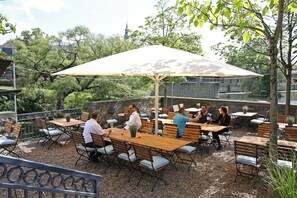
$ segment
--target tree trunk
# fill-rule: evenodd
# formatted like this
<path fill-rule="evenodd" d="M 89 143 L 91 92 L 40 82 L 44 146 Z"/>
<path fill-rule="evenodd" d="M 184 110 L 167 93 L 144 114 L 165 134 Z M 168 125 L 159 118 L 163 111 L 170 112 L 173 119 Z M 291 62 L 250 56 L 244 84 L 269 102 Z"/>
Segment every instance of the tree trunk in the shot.
<path fill-rule="evenodd" d="M 285 74 L 286 80 L 286 89 L 285 92 L 286 90 L 285 98 L 286 96 L 285 105 L 285 114 L 286 116 L 290 115 L 290 106 L 291 96 L 290 98 L 291 92 L 291 79 L 292 67 L 289 68 L 285 71 L 289 72 Z"/>
<path fill-rule="evenodd" d="M 57 110 L 64 109 L 64 98 L 58 97 L 57 100 L 57 105 L 56 103 L 57 107 Z"/>

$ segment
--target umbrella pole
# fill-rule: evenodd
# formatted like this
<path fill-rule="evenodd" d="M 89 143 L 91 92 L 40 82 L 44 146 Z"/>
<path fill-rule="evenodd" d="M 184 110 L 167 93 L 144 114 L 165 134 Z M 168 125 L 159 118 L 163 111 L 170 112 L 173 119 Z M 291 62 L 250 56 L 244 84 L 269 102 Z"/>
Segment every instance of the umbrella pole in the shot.
<path fill-rule="evenodd" d="M 158 115 L 159 105 L 158 101 L 159 95 L 159 87 L 160 79 L 159 75 L 155 75 L 154 77 L 155 85 L 155 135 L 158 135 Z"/>

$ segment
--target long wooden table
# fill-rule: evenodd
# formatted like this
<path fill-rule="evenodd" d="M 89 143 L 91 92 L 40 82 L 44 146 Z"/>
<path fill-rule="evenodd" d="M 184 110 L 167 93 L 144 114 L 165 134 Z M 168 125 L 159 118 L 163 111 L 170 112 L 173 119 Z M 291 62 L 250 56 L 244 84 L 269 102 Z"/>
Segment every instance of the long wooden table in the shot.
<path fill-rule="evenodd" d="M 268 141 L 269 143 L 269 138 L 260 137 L 254 136 L 244 136 L 240 138 L 237 141 L 251 144 L 259 146 L 267 146 Z M 279 146 L 283 146 L 294 147 L 297 152 L 297 142 L 290 141 L 284 140 L 278 140 L 277 143 Z"/>
<path fill-rule="evenodd" d="M 187 122 L 186 125 L 199 126 L 200 126 L 202 131 L 215 132 L 213 133 L 218 132 L 226 128 L 227 128 L 227 126 L 223 126 L 208 124 L 199 123 L 191 122 Z M 157 119 L 161 121 L 162 121 L 163 124 L 173 124 L 173 120 L 171 119 Z"/>
<path fill-rule="evenodd" d="M 180 140 L 172 138 L 163 137 L 149 134 L 137 133 L 137 134 L 135 138 L 131 138 L 130 133 L 129 131 L 121 129 L 116 128 L 112 128 L 112 130 L 109 136 L 110 139 L 116 139 L 122 141 L 129 142 L 142 145 L 145 146 L 169 152 L 172 152 L 181 147 L 186 145 L 190 143 L 189 141 Z"/>

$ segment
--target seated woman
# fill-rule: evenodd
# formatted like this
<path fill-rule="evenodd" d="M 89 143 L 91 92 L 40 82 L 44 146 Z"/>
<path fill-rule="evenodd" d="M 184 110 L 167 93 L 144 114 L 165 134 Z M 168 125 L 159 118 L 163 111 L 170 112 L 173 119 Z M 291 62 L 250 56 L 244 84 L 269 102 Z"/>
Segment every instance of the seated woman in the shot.
<path fill-rule="evenodd" d="M 215 120 L 214 119 L 213 123 L 217 123 L 221 126 L 229 126 L 230 124 L 231 117 L 228 115 L 227 108 L 223 106 L 219 109 L 220 113 L 219 117 Z M 220 141 L 219 134 L 223 134 L 221 133 L 226 132 L 230 129 L 226 128 L 218 132 L 214 133 L 213 134 L 213 139 L 217 140 L 218 144 L 217 150 L 220 150 L 222 147 Z"/>

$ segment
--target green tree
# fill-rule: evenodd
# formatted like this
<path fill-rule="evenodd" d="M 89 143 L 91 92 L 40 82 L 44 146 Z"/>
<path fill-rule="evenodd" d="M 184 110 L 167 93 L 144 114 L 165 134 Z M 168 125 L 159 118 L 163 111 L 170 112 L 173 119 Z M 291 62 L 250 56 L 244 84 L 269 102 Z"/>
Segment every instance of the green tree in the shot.
<path fill-rule="evenodd" d="M 248 0 L 219 0 L 215 2 L 211 1 L 202 1 L 204 2 L 188 0 L 177 0 L 178 9 L 180 13 L 184 14 L 185 12 L 191 18 L 188 20 L 196 26 L 201 26 L 207 22 L 211 24 L 210 27 L 211 29 L 219 27 L 228 34 L 232 36 L 237 35 L 242 36 L 243 41 L 247 42 L 252 38 L 259 37 L 263 37 L 269 45 L 268 49 L 270 62 L 269 61 L 270 71 L 270 127 L 271 125 L 270 134 L 270 149 L 269 147 L 270 154 L 275 161 L 277 153 L 277 114 L 278 110 L 277 85 L 277 65 L 278 43 L 282 30 L 284 12 L 291 10 L 297 11 L 297 2 L 293 1 L 277 0 L 279 1 L 269 0 L 260 2 Z"/>
<path fill-rule="evenodd" d="M 175 7 L 168 5 L 169 0 L 159 0 L 155 6 L 157 13 L 155 16 L 150 16 L 146 17 L 143 25 L 139 26 L 137 30 L 132 31 L 130 38 L 135 41 L 135 42 L 139 47 L 149 45 L 161 44 L 161 45 L 182 50 L 201 55 L 203 55 L 203 51 L 201 45 L 201 36 L 194 32 L 191 32 L 188 24 L 187 19 L 185 14 L 179 14 Z M 164 88 L 164 106 L 167 107 L 167 89 L 168 83 L 174 82 L 178 82 L 184 78 L 176 77 L 171 77 L 169 78 L 165 78 L 162 83 L 162 87 Z"/>
<path fill-rule="evenodd" d="M 6 17 L 0 13 L 0 34 L 4 35 L 5 34 L 12 33 L 10 32 L 15 32 L 16 30 L 16 26 L 10 23 Z"/>

